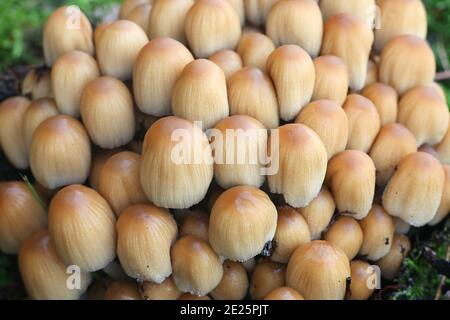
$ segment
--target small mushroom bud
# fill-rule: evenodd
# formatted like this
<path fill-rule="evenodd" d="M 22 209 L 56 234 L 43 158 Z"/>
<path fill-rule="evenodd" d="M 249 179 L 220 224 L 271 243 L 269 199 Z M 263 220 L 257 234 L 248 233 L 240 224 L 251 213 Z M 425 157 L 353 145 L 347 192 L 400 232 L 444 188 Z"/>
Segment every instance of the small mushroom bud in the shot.
<path fill-rule="evenodd" d="M 172 112 L 172 92 L 176 81 L 187 64 L 194 59 L 188 49 L 179 42 L 169 38 L 158 38 L 150 41 L 140 52 L 136 60 L 133 71 L 133 90 L 136 103 L 140 111 L 146 114 L 158 117 L 171 114 Z"/>
<path fill-rule="evenodd" d="M 37 231 L 23 243 L 20 250 L 18 260 L 20 274 L 29 297 L 34 300 L 77 300 L 87 289 L 92 279 L 91 274 L 83 272 L 79 274 L 79 283 L 80 287 L 72 288 L 68 287 L 68 275 L 66 266 L 59 257 L 56 251 L 53 243 L 47 230 L 42 229 Z"/>
<path fill-rule="evenodd" d="M 143 4 L 145 4 L 153 2 L 152 0 L 124 0 L 120 8 L 119 17 L 120 19 L 124 19 L 135 9 L 139 6 Z"/>
<path fill-rule="evenodd" d="M 190 300 L 194 301 L 196 300 L 203 301 L 210 300 L 212 299 L 208 296 L 199 296 L 188 293 L 184 293 L 177 299 L 180 300 Z"/>
<path fill-rule="evenodd" d="M 332 224 L 325 234 L 324 239 L 325 240 L 339 248 L 342 249 L 347 256 L 350 261 L 357 255 L 360 249 L 363 242 L 363 232 L 360 226 L 356 220 L 351 217 L 345 216 L 341 216 Z"/>
<path fill-rule="evenodd" d="M 397 169 L 390 180 L 385 189 L 383 195 L 383 206 L 390 215 L 399 217 L 411 225 L 417 227 L 422 226 L 430 222 L 435 216 L 440 204 L 444 189 L 445 181 L 445 172 L 439 161 L 429 154 L 422 152 L 416 152 L 405 156 L 399 163 Z"/>
<path fill-rule="evenodd" d="M 141 161 L 141 184 L 148 199 L 156 205 L 167 208 L 182 209 L 190 207 L 204 199 L 213 178 L 213 164 L 212 151 L 207 137 L 199 127 L 188 121 L 177 117 L 165 117 L 154 123 L 145 136 Z"/>
<path fill-rule="evenodd" d="M 378 68 L 377 63 L 372 60 L 369 59 L 367 69 L 367 74 L 364 87 L 366 87 L 378 82 Z"/>
<path fill-rule="evenodd" d="M 349 215 L 359 220 L 367 216 L 372 205 L 375 191 L 375 167 L 371 158 L 366 154 L 360 151 L 353 150 L 349 150 L 340 153 L 331 159 L 328 165 L 326 181 L 330 188 L 334 198 L 338 211 L 342 214 Z"/>
<path fill-rule="evenodd" d="M 439 207 L 434 217 L 428 224 L 432 226 L 436 225 L 445 219 L 448 215 L 450 211 L 450 166 L 446 165 L 443 166 L 445 173 L 445 180 L 444 189 Z"/>
<path fill-rule="evenodd" d="M 117 222 L 117 231 L 118 235 L 117 248 L 118 257 L 124 270 L 128 276 L 140 280 L 151 281 L 157 283 L 162 283 L 172 272 L 172 268 L 170 258 L 170 247 L 175 242 L 177 235 L 177 225 L 171 214 L 165 209 L 159 208 L 150 204 L 145 205 L 135 205 L 128 208 L 121 214 Z"/>
<path fill-rule="evenodd" d="M 286 0 L 284 1 L 279 1 L 273 5 L 267 17 L 266 28 L 266 33 L 273 41 L 276 46 L 288 44 L 294 44 L 303 48 L 311 57 L 315 57 L 319 54 L 322 42 L 323 27 L 322 15 L 316 0 Z"/>
<path fill-rule="evenodd" d="M 54 11 L 47 20 L 44 26 L 43 33 L 43 46 L 45 61 L 47 66 L 50 67 L 63 53 L 74 50 L 77 50 L 85 52 L 90 55 L 94 55 L 94 46 L 92 38 L 92 27 L 88 19 L 79 8 L 72 6 L 64 6 Z"/>
<path fill-rule="evenodd" d="M 177 300 L 181 295 L 181 293 L 175 284 L 172 277 L 168 277 L 160 284 L 152 282 L 144 282 L 138 286 L 142 297 L 145 300 Z"/>
<path fill-rule="evenodd" d="M 335 55 L 342 59 L 347 66 L 349 74 L 349 86 L 352 90 L 357 91 L 361 90 L 364 86 L 367 74 L 367 67 L 370 53 L 373 41 L 373 33 L 371 29 L 364 21 L 357 17 L 346 13 L 342 13 L 331 17 L 325 23 L 324 28 L 324 32 L 321 55 Z"/>
<path fill-rule="evenodd" d="M 325 177 L 327 165 L 327 151 L 319 137 L 314 131 L 302 124 L 288 124 L 279 128 L 279 146 L 275 150 L 271 150 L 273 156 L 279 159 L 279 169 L 276 174 L 268 177 L 269 186 L 272 193 L 282 194 L 287 203 L 294 207 L 306 207 L 319 193 Z"/>
<path fill-rule="evenodd" d="M 58 253 L 65 264 L 79 266 L 82 271 L 90 272 L 100 270 L 114 260 L 116 253 L 116 242 L 115 217 L 113 212 L 106 201 L 94 190 L 81 185 L 72 185 L 64 188 L 55 195 L 50 204 L 48 218 L 49 232 Z"/>
<path fill-rule="evenodd" d="M 228 96 L 231 115 L 248 115 L 260 121 L 267 129 L 274 129 L 279 127 L 279 116 L 278 103 L 274 86 L 268 75 L 256 68 L 246 67 L 233 74 L 228 80 L 227 86 L 228 88 Z"/>
<path fill-rule="evenodd" d="M 375 164 L 376 170 L 376 184 L 379 186 L 385 186 L 394 173 L 395 169 L 402 158 L 406 155 L 417 151 L 416 140 L 412 133 L 402 125 L 397 123 L 393 123 L 383 126 L 373 144 L 369 154 Z"/>
<path fill-rule="evenodd" d="M 134 204 L 143 204 L 148 202 L 140 183 L 140 168 L 141 160 L 139 155 L 133 152 L 125 151 L 113 155 L 105 162 L 101 170 L 98 183 L 98 191 L 108 202 L 117 216 L 119 216 L 125 209 Z"/>
<path fill-rule="evenodd" d="M 70 51 L 60 56 L 55 62 L 51 72 L 51 78 L 54 96 L 58 109 L 60 113 L 74 117 L 80 117 L 80 106 L 82 91 L 87 84 L 100 76 L 100 72 L 97 63 L 93 57 L 81 51 Z"/>
<path fill-rule="evenodd" d="M 406 35 L 396 37 L 389 41 L 381 53 L 379 65 L 379 80 L 384 83 L 389 85 L 395 89 L 399 95 L 403 95 L 408 90 L 421 85 L 428 85 L 433 82 L 436 68 L 436 61 L 432 50 L 426 41 L 416 36 L 410 35 Z"/>
<path fill-rule="evenodd" d="M 185 19 L 189 10 L 194 3 L 193 0 L 159 0 L 154 2 L 153 6 L 150 13 L 149 19 L 148 32 L 150 39 L 161 37 L 168 37 L 179 41 L 184 44 L 186 43 L 185 32 Z"/>
<path fill-rule="evenodd" d="M 424 39 L 426 38 L 427 30 L 427 19 L 426 10 L 421 0 L 397 0 L 395 1 L 377 1 L 380 15 L 378 17 L 381 28 L 377 28 L 374 30 L 375 34 L 375 41 L 374 45 L 377 52 L 380 52 L 389 41 L 396 36 L 405 35 L 414 35 Z"/>
<path fill-rule="evenodd" d="M 88 181 L 90 186 L 94 189 L 98 191 L 98 190 L 100 175 L 102 169 L 107 160 L 115 154 L 119 153 L 122 150 L 118 149 L 113 149 L 109 150 L 105 149 L 103 149 L 96 151 L 96 152 L 93 156 L 93 158 L 89 175 Z"/>
<path fill-rule="evenodd" d="M 105 300 L 142 300 L 141 296 L 138 289 L 136 282 L 126 281 L 113 281 L 108 287 L 105 294 Z"/>
<path fill-rule="evenodd" d="M 405 258 L 409 253 L 411 249 L 410 241 L 408 237 L 404 235 L 400 235 L 396 234 L 393 239 L 393 243 L 391 248 L 387 255 L 380 259 L 377 263 L 381 270 L 381 274 L 385 279 L 392 280 L 396 277 Z"/>
<path fill-rule="evenodd" d="M 255 187 L 245 186 L 239 186 L 230 189 L 222 193 L 217 200 L 212 208 L 209 225 L 209 240 L 213 249 L 221 256 L 234 261 L 238 261 L 242 262 L 250 259 L 262 252 L 267 242 L 272 240 L 276 231 L 277 219 L 277 212 L 276 208 L 268 196 L 262 191 Z"/>
<path fill-rule="evenodd" d="M 198 237 L 202 239 L 207 242 L 208 242 L 209 217 L 209 215 L 201 211 L 189 211 L 182 217 L 182 221 L 179 232 L 180 237 L 187 235 L 193 235 Z"/>
<path fill-rule="evenodd" d="M 242 300 L 246 297 L 249 286 L 249 282 L 246 270 L 241 263 L 229 261 L 225 261 L 223 265 L 223 269 L 224 271 L 222 279 L 217 287 L 210 293 L 212 297 L 216 300 Z"/>
<path fill-rule="evenodd" d="M 133 66 L 140 51 L 148 43 L 148 38 L 145 32 L 136 23 L 126 20 L 118 20 L 106 26 L 99 36 L 96 43 L 97 57 L 102 74 L 108 76 L 114 77 L 124 81 L 132 78 L 132 74 Z"/>
<path fill-rule="evenodd" d="M 330 100 L 316 100 L 307 105 L 300 113 L 294 122 L 303 124 L 315 131 L 325 146 L 327 153 L 327 159 L 331 158 L 338 153 L 345 150 L 347 144 L 349 133 L 349 125 L 346 113 L 338 104 Z"/>
<path fill-rule="evenodd" d="M 388 253 L 391 247 L 395 228 L 393 220 L 380 205 L 374 204 L 367 217 L 360 221 L 360 225 L 364 235 L 364 239 L 359 254 L 366 256 L 370 260 L 374 261 L 380 259 Z"/>
<path fill-rule="evenodd" d="M 280 0 L 244 0 L 246 18 L 251 24 L 257 26 L 261 26 L 265 25 L 267 16 L 273 5 Z"/>
<path fill-rule="evenodd" d="M 126 85 L 114 78 L 106 76 L 97 79 L 87 84 L 82 93 L 80 107 L 81 117 L 86 128 L 93 142 L 102 148 L 111 149 L 123 146 L 127 144 L 133 139 L 135 132 L 135 116 L 133 106 L 133 99 Z"/>
<path fill-rule="evenodd" d="M 311 240 L 316 240 L 321 238 L 321 234 L 326 228 L 329 224 L 335 211 L 335 205 L 333 197 L 329 191 L 325 188 L 322 188 L 318 196 L 306 207 L 297 209 L 297 210 L 305 219 L 308 225 L 310 232 Z"/>
<path fill-rule="evenodd" d="M 172 102 L 172 108 L 174 115 L 188 120 L 192 122 L 201 121 L 203 128 L 208 129 L 212 127 L 219 121 L 229 116 L 229 109 L 225 73 L 214 63 L 205 59 L 198 59 L 188 64 L 184 69 L 180 76 L 177 80 L 173 89 Z M 209 110 L 205 113 L 205 105 Z"/>
<path fill-rule="evenodd" d="M 301 47 L 294 45 L 284 45 L 272 52 L 267 61 L 267 71 L 274 83 L 276 90 L 279 104 L 281 119 L 288 121 L 293 120 L 304 106 L 309 103 L 313 94 L 315 75 L 314 65 L 309 55 Z"/>
<path fill-rule="evenodd" d="M 47 221 L 46 213 L 40 204 L 24 182 L 18 181 L 14 182 L 0 182 L 0 251 L 7 254 L 17 254 L 22 243 L 30 237 L 38 229 L 46 227 Z"/>
<path fill-rule="evenodd" d="M 124 19 L 129 20 L 133 22 L 139 26 L 142 30 L 147 31 L 149 24 L 149 17 L 152 9 L 152 5 L 149 3 L 144 3 L 140 5 L 139 5 L 132 10 Z"/>
<path fill-rule="evenodd" d="M 343 107 L 348 119 L 349 129 L 349 136 L 347 145 L 347 149 L 359 150 L 365 152 L 369 152 L 370 149 L 381 128 L 380 121 L 380 117 L 374 104 L 369 99 L 357 94 L 352 94 L 347 97 Z"/>
<path fill-rule="evenodd" d="M 222 49 L 234 49 L 237 45 L 241 36 L 241 30 L 240 19 L 238 14 L 227 0 L 197 0 L 188 11 L 185 22 L 185 32 L 187 41 L 195 57 L 200 58 L 205 58 Z"/>
<path fill-rule="evenodd" d="M 221 260 L 206 241 L 194 236 L 184 236 L 177 241 L 173 246 L 171 250 L 171 256 L 173 267 L 173 278 L 177 287 L 183 292 L 187 292 L 199 296 L 206 295 L 218 286 L 223 276 L 223 268 Z"/>
<path fill-rule="evenodd" d="M 308 225 L 302 215 L 293 208 L 286 206 L 278 209 L 277 229 L 274 237 L 275 249 L 271 256 L 271 261 L 282 263 L 287 263 L 291 255 L 296 248 L 311 241 L 311 237 Z"/>
<path fill-rule="evenodd" d="M 8 160 L 15 167 L 22 170 L 27 168 L 29 163 L 29 157 L 28 150 L 24 134 L 22 129 L 23 127 L 24 117 L 30 105 L 30 101 L 26 98 L 22 97 L 13 97 L 5 100 L 0 104 L 0 138 L 1 146 Z"/>
<path fill-rule="evenodd" d="M 287 267 L 286 278 L 286 284 L 296 290 L 307 300 L 342 300 L 345 295 L 347 279 L 350 277 L 350 266 L 348 258 L 342 250 L 327 242 L 316 240 L 297 248 L 291 257 Z"/>
<path fill-rule="evenodd" d="M 43 122 L 49 118 L 58 114 L 57 107 L 55 101 L 51 98 L 42 98 L 32 102 L 23 116 L 23 133 L 27 149 L 29 149 L 32 141 L 33 134 L 37 127 Z"/>
<path fill-rule="evenodd" d="M 262 299 L 271 292 L 275 289 L 281 287 L 285 285 L 286 271 L 286 265 L 268 261 L 263 261 L 257 264 L 251 278 L 250 289 L 250 295 L 253 300 L 258 300 Z"/>
<path fill-rule="evenodd" d="M 264 164 L 261 162 L 260 155 L 267 155 L 267 131 L 263 125 L 257 120 L 248 116 L 242 115 L 234 115 L 218 122 L 213 130 L 211 137 L 215 152 L 215 160 L 214 169 L 215 179 L 218 185 L 225 189 L 240 185 L 245 185 L 259 187 L 264 183 L 265 179 L 264 170 L 265 172 Z"/>
<path fill-rule="evenodd" d="M 347 299 L 352 300 L 366 300 L 370 298 L 374 291 L 375 290 L 369 287 L 371 274 L 370 271 L 372 267 L 367 262 L 359 260 L 355 260 L 350 262 L 351 272 L 351 281 L 349 291 L 347 295 Z"/>
<path fill-rule="evenodd" d="M 225 75 L 227 79 L 236 72 L 242 68 L 242 62 L 241 58 L 237 52 L 230 50 L 221 50 L 211 55 L 208 59 L 213 62 L 221 68 Z"/>
<path fill-rule="evenodd" d="M 345 13 L 354 15 L 364 21 L 369 28 L 372 28 L 376 17 L 376 5 L 375 0 L 320 0 L 320 8 L 323 14 L 324 20 L 326 20 L 340 13 Z"/>
<path fill-rule="evenodd" d="M 312 100 L 317 100 L 326 99 L 334 101 L 340 106 L 343 104 L 347 96 L 349 83 L 349 76 L 347 67 L 343 61 L 337 56 L 327 55 L 329 56 L 321 56 L 314 59 L 313 61 L 315 69 L 315 82 Z"/>
<path fill-rule="evenodd" d="M 363 88 L 362 95 L 368 99 L 372 101 L 375 106 L 380 117 L 381 125 L 384 126 L 385 124 L 394 123 L 396 122 L 398 109 L 398 96 L 395 90 L 391 87 L 387 85 L 378 82 Z"/>
<path fill-rule="evenodd" d="M 86 180 L 89 174 L 91 162 L 91 152 L 89 138 L 84 128 L 80 122 L 75 119 L 68 116 L 58 115 L 44 121 L 34 132 L 30 148 L 30 165 L 32 173 L 38 182 L 43 186 L 50 189 L 54 189 L 71 184 L 82 183 Z"/>
<path fill-rule="evenodd" d="M 241 56 L 244 66 L 258 68 L 264 72 L 266 71 L 267 60 L 270 54 L 275 50 L 275 46 L 271 39 L 262 33 L 256 32 L 250 32 L 242 35 L 237 48 L 237 53 Z"/>
<path fill-rule="evenodd" d="M 444 138 L 449 126 L 449 113 L 447 104 L 441 98 L 437 92 L 431 88 L 425 86 L 421 86 L 410 90 L 403 95 L 399 102 L 398 111 L 398 122 L 402 124 L 410 130 L 416 138 L 418 147 L 425 143 L 432 145 L 439 143 Z"/>
<path fill-rule="evenodd" d="M 280 288 L 275 289 L 265 296 L 264 300 L 304 300 L 303 296 L 300 294 L 295 290 L 289 287 L 278 287 Z"/>

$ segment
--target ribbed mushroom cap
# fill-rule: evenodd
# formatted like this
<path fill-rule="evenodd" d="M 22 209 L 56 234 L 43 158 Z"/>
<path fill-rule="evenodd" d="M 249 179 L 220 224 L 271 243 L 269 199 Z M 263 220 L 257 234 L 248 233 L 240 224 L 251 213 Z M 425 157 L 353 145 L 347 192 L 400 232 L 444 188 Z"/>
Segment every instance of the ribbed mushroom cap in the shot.
<path fill-rule="evenodd" d="M 217 52 L 210 56 L 208 59 L 216 64 L 221 68 L 225 75 L 227 79 L 231 76 L 236 72 L 241 69 L 243 65 L 242 60 L 238 53 L 232 50 L 226 49 Z"/>
<path fill-rule="evenodd" d="M 360 226 L 356 220 L 350 217 L 346 216 L 340 216 L 329 228 L 325 234 L 324 239 L 344 251 L 350 261 L 357 255 L 360 249 L 363 242 L 363 232 Z"/>
<path fill-rule="evenodd" d="M 363 91 L 362 90 L 362 95 L 372 101 L 376 108 L 380 117 L 381 126 L 387 124 L 396 122 L 397 118 L 398 108 L 398 96 L 395 90 L 391 87 L 387 85 L 378 82 L 365 87 Z"/>
<path fill-rule="evenodd" d="M 253 67 L 258 68 L 265 72 L 266 70 L 267 60 L 270 54 L 275 50 L 275 46 L 273 42 L 269 37 L 262 33 L 256 32 L 250 32 L 242 35 L 236 50 L 241 57 L 244 66 L 249 67 Z"/>
<path fill-rule="evenodd" d="M 144 282 L 139 285 L 139 290 L 143 299 L 146 300 L 177 300 L 181 295 L 181 293 L 175 284 L 172 277 L 168 277 L 160 284 L 152 282 Z"/>

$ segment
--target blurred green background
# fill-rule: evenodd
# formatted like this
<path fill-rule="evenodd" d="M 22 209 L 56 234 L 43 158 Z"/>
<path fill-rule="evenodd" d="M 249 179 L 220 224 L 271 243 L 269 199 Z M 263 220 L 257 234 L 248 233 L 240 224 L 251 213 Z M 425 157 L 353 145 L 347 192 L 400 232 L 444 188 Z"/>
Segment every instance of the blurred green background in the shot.
<path fill-rule="evenodd" d="M 65 4 L 78 5 L 88 16 L 93 24 L 99 23 L 104 15 L 110 13 L 113 7 L 118 5 L 122 0 L 0 0 L 0 74 L 12 67 L 23 65 L 38 65 L 43 64 L 42 55 L 41 34 L 42 26 L 49 14 L 56 8 Z M 407 260 L 402 274 L 396 282 L 396 287 L 391 298 L 404 299 L 414 299 L 433 298 L 435 289 L 438 284 L 439 278 L 435 270 L 422 258 L 420 248 L 416 248 Z M 436 54 L 438 67 L 438 71 L 450 71 L 450 0 L 423 0 L 428 12 L 429 27 L 428 38 Z M 9 257 L 0 254 L 0 299 L 17 297 L 21 296 L 20 282 L 15 261 Z M 449 220 L 447 225 L 430 238 L 428 245 L 435 250 L 440 258 L 444 258 L 449 241 Z M 444 80 L 440 82 L 444 87 L 450 102 L 450 80 Z M 421 242 L 416 239 L 416 243 Z"/>

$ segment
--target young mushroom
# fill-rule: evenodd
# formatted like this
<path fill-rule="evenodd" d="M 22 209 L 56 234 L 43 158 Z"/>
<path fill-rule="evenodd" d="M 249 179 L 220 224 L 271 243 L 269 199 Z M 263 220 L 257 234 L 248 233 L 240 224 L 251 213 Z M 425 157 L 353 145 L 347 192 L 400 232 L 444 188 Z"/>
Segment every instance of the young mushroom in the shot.
<path fill-rule="evenodd" d="M 445 173 L 445 180 L 444 189 L 440 204 L 438 209 L 435 215 L 431 221 L 427 224 L 432 226 L 436 225 L 442 221 L 447 217 L 450 212 L 450 166 L 446 165 L 443 166 Z"/>
<path fill-rule="evenodd" d="M 405 258 L 409 253 L 411 249 L 411 245 L 410 241 L 408 237 L 404 235 L 399 235 L 394 235 L 392 246 L 390 250 L 384 257 L 380 259 L 377 263 L 381 270 L 381 274 L 385 279 L 392 280 L 396 277 Z"/>
<path fill-rule="evenodd" d="M 363 20 L 369 28 L 373 28 L 377 13 L 376 0 L 320 0 L 320 8 L 322 12 L 325 21 L 326 20 L 338 14 L 343 13 L 351 14 Z"/>
<path fill-rule="evenodd" d="M 382 83 L 378 82 L 365 87 L 362 92 L 363 96 L 372 101 L 375 106 L 380 117 L 381 126 L 392 123 L 395 123 L 397 119 L 398 107 L 398 96 L 395 90 L 391 87 Z"/>
<path fill-rule="evenodd" d="M 189 211 L 183 215 L 179 230 L 179 236 L 181 237 L 187 235 L 193 235 L 198 237 L 208 242 L 209 217 L 209 215 L 204 212 L 200 211 Z"/>
<path fill-rule="evenodd" d="M 243 66 L 250 67 L 259 68 L 261 71 L 266 72 L 267 60 L 270 54 L 275 50 L 275 46 L 271 39 L 263 33 L 255 32 L 248 32 L 250 33 L 243 34 L 240 40 L 236 51 L 242 57 Z"/>
<path fill-rule="evenodd" d="M 363 232 L 360 226 L 356 220 L 351 217 L 345 216 L 340 216 L 329 228 L 326 232 L 323 239 L 336 246 L 343 250 L 347 256 L 350 261 L 357 255 L 362 245 L 363 241 Z"/>
<path fill-rule="evenodd" d="M 253 25 L 258 26 L 264 26 L 266 22 L 267 16 L 271 9 L 273 5 L 280 0 L 244 0 L 245 10 L 246 19 Z"/>
<path fill-rule="evenodd" d="M 264 300 L 304 300 L 303 296 L 300 294 L 295 290 L 289 287 L 280 287 L 272 291 L 264 297 Z"/>
<path fill-rule="evenodd" d="M 105 300 L 142 300 L 141 296 L 138 289 L 137 284 L 131 281 L 125 280 L 120 281 L 115 281 L 108 285 L 105 295 Z"/>
<path fill-rule="evenodd" d="M 262 261 L 257 263 L 255 268 L 251 277 L 250 288 L 249 292 L 252 299 L 254 300 L 258 300 L 262 299 L 271 292 L 275 289 L 284 286 L 286 282 L 286 265 L 278 263 L 267 261 Z"/>
<path fill-rule="evenodd" d="M 375 286 L 371 287 L 371 277 L 373 277 L 371 270 L 372 267 L 367 262 L 359 260 L 354 260 L 350 262 L 351 274 L 351 281 L 349 289 L 346 298 L 349 300 L 366 300 L 370 298 L 374 291 Z"/>
<path fill-rule="evenodd" d="M 146 300 L 177 300 L 181 295 L 181 293 L 175 284 L 172 277 L 167 277 L 162 283 L 148 282 L 147 281 L 143 282 L 139 285 L 139 290 L 143 299 Z"/>
<path fill-rule="evenodd" d="M 142 30 L 147 31 L 149 24 L 149 17 L 152 9 L 152 5 L 149 3 L 143 3 L 134 8 L 124 19 L 124 20 L 128 20 L 133 22 L 139 26 Z"/>
<path fill-rule="evenodd" d="M 222 279 L 219 284 L 210 294 L 215 300 L 242 300 L 246 297 L 249 286 L 249 282 L 246 270 L 241 263 L 237 262 L 229 261 L 225 261 L 223 265 L 223 269 L 224 271 Z"/>

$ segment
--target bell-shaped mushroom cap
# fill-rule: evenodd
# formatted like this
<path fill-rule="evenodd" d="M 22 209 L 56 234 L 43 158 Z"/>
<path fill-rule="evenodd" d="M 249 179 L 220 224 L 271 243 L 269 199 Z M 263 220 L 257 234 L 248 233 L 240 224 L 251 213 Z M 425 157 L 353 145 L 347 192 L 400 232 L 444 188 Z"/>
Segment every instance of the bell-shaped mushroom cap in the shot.
<path fill-rule="evenodd" d="M 369 287 L 370 280 L 373 275 L 370 264 L 364 261 L 358 260 L 354 260 L 350 262 L 351 272 L 351 280 L 350 287 L 347 294 L 346 298 L 350 300 L 366 300 L 370 298 L 374 291 L 374 289 Z"/>
<path fill-rule="evenodd" d="M 242 60 L 238 53 L 232 50 L 226 49 L 217 52 L 210 56 L 208 59 L 216 64 L 221 68 L 225 75 L 228 80 L 235 72 L 236 72 L 242 68 L 243 64 Z"/>
<path fill-rule="evenodd" d="M 363 232 L 360 226 L 356 220 L 351 217 L 345 216 L 340 216 L 329 228 L 324 235 L 324 239 L 339 248 L 342 249 L 349 259 L 352 260 L 358 253 L 363 242 Z"/>
<path fill-rule="evenodd" d="M 439 161 L 429 154 L 422 152 L 416 152 L 405 156 L 399 163 L 397 169 L 384 190 L 383 197 L 383 206 L 390 215 L 399 217 L 410 224 L 417 227 L 425 225 L 433 219 L 439 207 L 444 190 L 445 180 L 445 172 Z"/>
<path fill-rule="evenodd" d="M 264 72 L 266 71 L 267 61 L 270 54 L 275 50 L 275 46 L 273 42 L 269 37 L 262 33 L 258 32 L 249 32 L 244 34 L 243 34 L 236 50 L 242 59 L 243 66 L 250 67 L 258 68 Z"/>
<path fill-rule="evenodd" d="M 378 82 L 365 87 L 363 91 L 362 90 L 362 95 L 372 101 L 376 108 L 380 117 L 381 126 L 391 123 L 395 123 L 397 119 L 398 107 L 398 96 L 395 90 L 391 87 L 387 85 Z"/>
<path fill-rule="evenodd" d="M 262 299 L 268 294 L 275 289 L 280 287 L 285 286 L 286 272 L 286 265 L 269 261 L 263 260 L 261 262 L 257 263 L 251 277 L 250 288 L 249 292 L 252 299 L 257 300 Z"/>
<path fill-rule="evenodd" d="M 392 245 L 390 250 L 387 255 L 386 255 L 375 263 L 381 268 L 381 274 L 385 279 L 392 280 L 396 277 L 405 258 L 409 253 L 411 249 L 411 244 L 409 238 L 404 235 L 395 234 L 394 236 Z"/>
<path fill-rule="evenodd" d="M 267 194 L 255 187 L 245 186 L 239 186 L 230 189 L 222 193 L 216 201 L 211 212 L 209 227 L 209 240 L 213 249 L 221 256 L 234 261 L 245 261 L 250 259 L 262 252 L 267 242 L 272 240 L 275 234 L 277 223 L 277 210 Z"/>
<path fill-rule="evenodd" d="M 343 300 L 345 293 L 347 280 L 350 276 L 350 264 L 348 259 L 343 251 L 326 241 L 321 241 L 317 240 L 298 247 L 291 257 L 287 267 L 286 278 L 286 284 L 299 292 L 306 300 Z"/>
<path fill-rule="evenodd" d="M 351 14 L 356 16 L 361 19 L 366 23 L 369 28 L 373 27 L 376 17 L 377 12 L 376 1 L 374 0 L 320 0 L 320 8 L 322 12 L 324 20 L 326 20 L 338 14 L 343 13 Z"/>
<path fill-rule="evenodd" d="M 242 263 L 230 261 L 225 261 L 223 265 L 223 269 L 224 271 L 223 276 L 219 284 L 210 294 L 215 300 L 243 300 L 247 295 L 248 290 L 249 286 L 249 281 L 248 277 L 247 272 Z"/>

